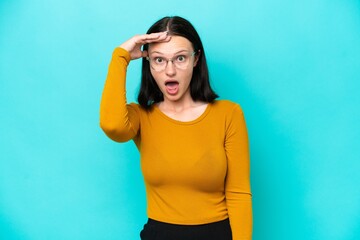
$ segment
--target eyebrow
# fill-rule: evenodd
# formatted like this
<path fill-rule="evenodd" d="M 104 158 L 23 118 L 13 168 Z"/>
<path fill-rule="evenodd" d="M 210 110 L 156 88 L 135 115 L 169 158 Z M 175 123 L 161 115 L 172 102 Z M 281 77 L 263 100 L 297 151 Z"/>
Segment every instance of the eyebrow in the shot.
<path fill-rule="evenodd" d="M 150 51 L 150 54 L 154 54 L 155 53 L 163 55 L 164 55 L 166 54 L 158 51 Z M 172 54 L 174 55 L 178 54 L 182 52 L 191 52 L 188 50 L 182 50 L 178 51 Z"/>

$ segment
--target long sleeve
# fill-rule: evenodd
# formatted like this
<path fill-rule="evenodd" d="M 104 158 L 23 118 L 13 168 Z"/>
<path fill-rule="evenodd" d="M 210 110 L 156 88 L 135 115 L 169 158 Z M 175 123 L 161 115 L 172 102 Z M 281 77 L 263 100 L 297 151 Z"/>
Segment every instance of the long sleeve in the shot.
<path fill-rule="evenodd" d="M 228 165 L 228 170 L 226 178 L 225 191 L 226 202 L 233 236 L 233 240 L 250 240 L 252 237 L 252 197 L 250 187 L 250 171 L 249 148 L 247 130 L 243 113 L 239 105 L 235 105 L 231 116 L 228 120 L 225 143 L 225 147 Z"/>
<path fill-rule="evenodd" d="M 128 52 L 121 48 L 116 48 L 113 52 L 102 96 L 100 107 L 100 126 L 109 138 L 119 142 L 124 142 L 134 138 L 137 134 L 139 129 L 139 115 L 137 112 L 137 108 L 130 104 L 127 104 L 126 99 L 126 73 L 127 67 L 130 61 L 130 56 Z"/>

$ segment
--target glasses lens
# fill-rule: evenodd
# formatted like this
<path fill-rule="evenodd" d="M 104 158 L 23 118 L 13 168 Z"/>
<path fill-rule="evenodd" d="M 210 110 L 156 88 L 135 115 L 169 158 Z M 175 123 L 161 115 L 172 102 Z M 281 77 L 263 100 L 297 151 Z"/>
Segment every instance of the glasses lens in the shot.
<path fill-rule="evenodd" d="M 166 68 L 167 62 L 168 60 L 164 58 L 160 57 L 151 57 L 150 60 L 150 64 L 152 68 L 156 71 L 162 71 Z"/>
<path fill-rule="evenodd" d="M 181 54 L 174 57 L 170 59 L 168 59 L 161 57 L 156 57 L 158 56 L 152 57 L 148 57 L 147 59 L 150 63 L 151 68 L 155 70 L 156 71 L 164 71 L 169 63 L 170 61 L 177 69 L 181 69 L 183 70 L 187 68 L 189 64 L 190 60 L 191 57 L 194 56 L 194 53 L 190 53 L 192 54 Z"/>
<path fill-rule="evenodd" d="M 190 55 L 178 55 L 180 56 L 176 56 L 174 60 L 173 61 L 173 62 L 178 69 L 186 69 L 188 65 L 190 59 Z"/>

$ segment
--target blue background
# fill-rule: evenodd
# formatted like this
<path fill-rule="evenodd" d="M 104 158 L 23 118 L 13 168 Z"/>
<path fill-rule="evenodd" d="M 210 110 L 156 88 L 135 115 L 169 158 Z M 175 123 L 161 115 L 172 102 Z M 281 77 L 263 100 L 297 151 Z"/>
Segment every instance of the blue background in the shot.
<path fill-rule="evenodd" d="M 145 1 L 79 1 L 1 0 L 0 5 L 0 73 L 0 239 L 139 239 L 139 232 L 146 220 L 144 187 L 139 164 L 139 155 L 133 143 L 118 144 L 108 139 L 99 128 L 99 104 L 109 62 L 114 48 L 135 34 L 144 33 L 153 22 L 166 15 L 181 15 L 193 23 L 202 37 L 208 59 L 213 86 L 220 96 L 241 103 L 246 116 L 251 146 L 251 174 L 254 209 L 254 240 L 322 239 L 331 240 L 360 240 L 360 143 L 359 139 L 360 131 L 360 2 L 356 0 L 304 0 L 300 1 L 264 0 L 221 1 L 217 0 Z M 133 61 L 128 71 L 128 101 L 135 101 L 139 83 L 140 61 Z"/>

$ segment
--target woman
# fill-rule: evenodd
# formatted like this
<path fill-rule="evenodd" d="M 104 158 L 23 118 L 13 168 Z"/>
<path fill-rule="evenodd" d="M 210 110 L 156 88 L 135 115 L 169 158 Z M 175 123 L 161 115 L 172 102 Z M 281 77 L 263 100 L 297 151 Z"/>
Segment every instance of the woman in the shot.
<path fill-rule="evenodd" d="M 249 154 L 247 133 L 243 113 L 239 105 L 225 100 L 214 100 L 218 97 L 211 88 L 204 49 L 198 34 L 190 22 L 180 17 L 165 17 L 158 21 L 148 30 L 147 34 L 134 36 L 114 50 L 102 97 L 100 113 L 100 124 L 105 133 L 115 141 L 124 142 L 132 139 L 136 144 L 141 156 L 141 165 L 146 187 L 148 220 L 140 234 L 142 240 L 230 240 L 251 239 L 252 229 L 252 212 L 249 173 Z M 142 57 L 142 78 L 138 100 L 139 104 L 127 104 L 125 90 L 126 68 L 131 61 Z"/>

